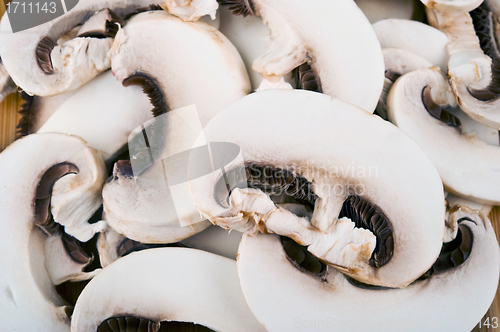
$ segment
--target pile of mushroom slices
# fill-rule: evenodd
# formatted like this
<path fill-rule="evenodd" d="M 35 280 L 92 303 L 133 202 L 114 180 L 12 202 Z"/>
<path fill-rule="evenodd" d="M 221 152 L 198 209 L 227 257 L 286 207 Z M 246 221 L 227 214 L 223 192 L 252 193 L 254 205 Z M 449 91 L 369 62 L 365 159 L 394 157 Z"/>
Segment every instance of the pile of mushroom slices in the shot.
<path fill-rule="evenodd" d="M 493 0 L 314 0 L 218 0 L 81 0 L 65 14 L 29 30 L 14 33 L 5 14 L 0 24 L 0 99 L 17 87 L 24 102 L 18 127 L 19 138 L 0 154 L 0 223 L 4 230 L 0 244 L 0 306 L 2 331 L 230 331 L 471 331 L 493 302 L 500 276 L 500 249 L 488 214 L 500 201 L 499 41 L 496 35 L 500 6 Z"/>

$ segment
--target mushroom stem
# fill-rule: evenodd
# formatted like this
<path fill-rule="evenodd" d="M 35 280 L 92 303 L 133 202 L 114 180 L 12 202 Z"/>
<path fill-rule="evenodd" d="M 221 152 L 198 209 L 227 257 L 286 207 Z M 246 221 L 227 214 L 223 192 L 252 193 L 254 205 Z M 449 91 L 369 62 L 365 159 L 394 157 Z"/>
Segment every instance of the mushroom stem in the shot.
<path fill-rule="evenodd" d="M 500 78 L 498 74 L 498 60 L 492 59 L 483 53 L 478 40 L 470 14 L 464 13 L 444 12 L 428 9 L 428 15 L 430 23 L 447 34 L 451 41 L 447 46 L 447 51 L 449 55 L 448 74 L 453 91 L 462 110 L 468 114 L 471 118 L 495 129 L 500 130 L 500 114 L 498 110 L 499 98 L 496 87 Z"/>

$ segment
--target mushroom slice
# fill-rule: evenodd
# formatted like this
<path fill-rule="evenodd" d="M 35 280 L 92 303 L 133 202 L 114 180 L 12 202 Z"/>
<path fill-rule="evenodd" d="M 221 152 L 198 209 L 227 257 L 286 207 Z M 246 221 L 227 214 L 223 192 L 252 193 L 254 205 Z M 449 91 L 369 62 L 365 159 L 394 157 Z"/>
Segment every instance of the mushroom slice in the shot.
<path fill-rule="evenodd" d="M 395 287 L 405 286 L 425 272 L 438 255 L 443 237 L 444 199 L 442 185 L 436 170 L 422 150 L 404 133 L 389 123 L 354 106 L 318 93 L 300 90 L 269 90 L 251 94 L 230 105 L 203 128 L 207 142 L 230 142 L 239 145 L 246 168 L 242 169 L 231 164 L 202 178 L 189 180 L 192 198 L 200 212 L 214 224 L 251 234 L 258 231 L 283 235 L 291 238 L 302 245 L 307 245 L 310 252 L 329 264 L 364 282 Z M 311 218 L 296 215 L 274 203 L 298 203 L 315 210 Z M 297 140 L 297 130 L 308 133 L 303 139 Z M 386 146 L 385 153 L 381 153 L 379 146 Z"/>
<path fill-rule="evenodd" d="M 451 41 L 447 46 L 447 50 L 450 57 L 448 64 L 448 75 L 452 89 L 462 110 L 475 120 L 500 131 L 500 114 L 498 110 L 499 96 L 498 82 L 500 78 L 500 58 L 496 57 L 492 60 L 488 55 L 484 54 L 481 45 L 485 45 L 485 40 L 480 42 L 474 28 L 479 23 L 473 21 L 470 13 L 455 13 L 441 12 L 434 10 L 428 10 L 428 16 L 431 24 L 447 34 Z M 484 25 L 488 22 L 480 22 Z M 484 33 L 480 35 L 485 37 Z"/>
<path fill-rule="evenodd" d="M 397 80 L 389 93 L 387 106 L 390 120 L 408 134 L 421 146 L 437 168 L 447 191 L 463 196 L 475 201 L 488 204 L 500 204 L 500 179 L 498 175 L 500 171 L 500 148 L 496 146 L 491 146 L 478 139 L 475 133 L 463 133 L 460 120 L 446 110 L 447 105 L 455 106 L 455 99 L 446 79 L 436 68 L 431 68 L 408 73 Z"/>
<path fill-rule="evenodd" d="M 161 0 L 137 0 L 133 1 L 101 0 L 88 0 L 78 2 L 71 11 L 53 20 L 30 29 L 16 33 L 12 32 L 8 15 L 4 15 L 0 27 L 0 52 L 4 65 L 15 83 L 30 95 L 49 96 L 73 90 L 91 80 L 101 72 L 109 68 L 110 62 L 107 53 L 113 42 L 112 38 L 77 38 L 58 44 L 58 39 L 77 26 L 93 16 L 95 12 L 108 8 L 118 15 L 123 16 L 137 8 L 144 7 L 152 3 L 159 3 Z"/>
<path fill-rule="evenodd" d="M 388 19 L 374 23 L 373 27 L 382 48 L 397 48 L 411 52 L 425 59 L 434 65 L 439 66 L 444 73 L 447 71 L 448 57 L 446 50 L 446 46 L 450 41 L 444 33 L 435 28 L 423 23 L 409 20 L 395 19 Z"/>
<path fill-rule="evenodd" d="M 383 51 L 385 66 L 385 73 L 384 88 L 380 97 L 376 112 L 378 115 L 387 120 L 387 96 L 395 80 L 406 73 L 419 69 L 423 69 L 432 67 L 431 63 L 425 59 L 411 52 L 405 50 L 394 48 L 385 48 Z"/>
<path fill-rule="evenodd" d="M 79 138 L 54 133 L 52 134 L 35 134 L 16 141 L 0 154 L 2 194 L 0 213 L 4 239 L 0 243 L 0 251 L 4 253 L 0 265 L 0 269 L 4 272 L 0 278 L 0 284 L 4 298 L 0 303 L 0 324 L 3 329 L 29 331 L 40 329 L 55 331 L 69 331 L 69 323 L 61 300 L 55 290 L 45 267 L 45 245 L 47 237 L 35 225 L 47 224 L 53 214 L 55 221 L 66 225 L 66 231 L 75 230 L 83 238 L 105 227 L 102 222 L 91 225 L 85 223 L 101 203 L 100 191 L 104 177 L 105 168 L 100 156 Z M 33 162 L 19 163 L 20 157 Z"/>
<path fill-rule="evenodd" d="M 279 236 L 271 235 L 244 236 L 238 254 L 238 272 L 245 299 L 258 320 L 270 331 L 291 331 L 297 329 L 301 331 L 329 330 L 354 332 L 374 330 L 374 326 L 380 326 L 385 331 L 471 331 L 487 310 L 495 296 L 499 275 L 499 247 L 489 219 L 461 206 L 452 217 L 458 219 L 458 229 L 456 239 L 444 244 L 439 257 L 431 269 L 421 278 L 403 289 L 392 289 L 361 284 L 343 275 L 334 269 L 328 268 L 324 274 L 314 272 L 314 266 L 320 266 L 320 261 L 309 262 L 310 268 L 304 271 L 296 267 L 291 261 L 303 257 L 299 246 L 281 242 Z"/>
<path fill-rule="evenodd" d="M 237 274 L 236 261 L 198 250 L 185 248 L 158 248 L 133 253 L 116 261 L 101 271 L 86 287 L 78 299 L 72 318 L 71 324 L 73 332 L 107 331 L 103 326 L 109 324 L 130 322 L 133 318 L 120 318 L 124 317 L 132 317 L 142 324 L 147 324 L 153 327 L 147 331 L 157 331 L 161 322 L 175 321 L 182 322 L 192 322 L 216 331 L 265 331 L 254 317 L 244 300 Z M 129 331 L 126 327 L 112 331 Z"/>
<path fill-rule="evenodd" d="M 445 12 L 453 12 L 466 13 L 476 8 L 483 3 L 483 0 L 421 0 L 424 5 L 428 8 L 437 10 Z"/>
<path fill-rule="evenodd" d="M 268 52 L 254 61 L 253 68 L 262 76 L 270 81 L 277 82 L 285 75 L 303 63 L 308 62 L 319 78 L 323 93 L 358 106 L 371 113 L 374 111 L 383 85 L 383 60 L 379 43 L 368 20 L 352 0 L 328 1 L 316 1 L 314 6 L 303 0 L 292 3 L 285 1 L 253 0 L 222 0 L 220 5 L 227 5 L 236 14 L 249 15 L 258 14 L 268 26 L 271 32 L 272 45 Z"/>
<path fill-rule="evenodd" d="M 107 71 L 77 90 L 73 91 L 54 113 L 41 127 L 37 132 L 58 132 L 80 136 L 92 147 L 101 152 L 105 161 L 109 164 L 120 150 L 127 142 L 129 133 L 138 126 L 152 118 L 151 104 L 139 87 L 124 88 L 114 77 L 111 71 Z"/>

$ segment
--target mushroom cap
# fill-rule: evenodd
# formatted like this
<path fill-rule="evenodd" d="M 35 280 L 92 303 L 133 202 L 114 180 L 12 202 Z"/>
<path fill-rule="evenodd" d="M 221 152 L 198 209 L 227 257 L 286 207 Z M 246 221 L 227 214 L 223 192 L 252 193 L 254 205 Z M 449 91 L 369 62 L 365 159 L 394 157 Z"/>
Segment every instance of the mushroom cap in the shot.
<path fill-rule="evenodd" d="M 409 51 L 425 59 L 434 65 L 440 67 L 443 72 L 447 72 L 448 55 L 446 51 L 446 46 L 450 41 L 446 35 L 437 29 L 423 23 L 415 21 L 398 19 L 388 19 L 374 23 L 373 28 L 383 49 L 391 47 Z"/>
<path fill-rule="evenodd" d="M 235 261 L 196 249 L 180 248 L 156 248 L 132 253 L 114 262 L 101 271 L 85 288 L 81 294 L 75 307 L 71 323 L 73 332 L 94 332 L 102 321 L 108 318 L 127 315 L 150 319 L 156 322 L 167 321 L 193 322 L 217 331 L 264 331 L 263 327 L 257 322 L 247 305 L 240 288 Z"/>
<path fill-rule="evenodd" d="M 323 93 L 358 106 L 370 113 L 374 112 L 383 84 L 383 60 L 379 43 L 367 18 L 352 0 L 328 1 L 330 0 L 315 1 L 313 5 L 306 1 L 286 1 L 252 0 L 251 3 L 255 13 L 262 18 L 271 31 L 272 45 L 266 53 L 254 61 L 253 68 L 268 80 L 276 82 L 283 76 L 305 62 L 309 62 L 320 81 Z"/>
<path fill-rule="evenodd" d="M 417 281 L 402 289 L 366 288 L 355 286 L 341 273 L 328 267 L 326 278 L 322 279 L 298 270 L 288 259 L 278 236 L 259 234 L 255 236 L 244 236 L 238 252 L 238 273 L 245 298 L 254 315 L 270 332 L 299 329 L 303 331 L 331 330 L 352 332 L 374 330 L 376 326 L 385 331 L 471 331 L 487 310 L 493 300 L 498 285 L 499 271 L 499 248 L 494 231 L 488 219 L 471 211 L 466 212 L 473 221 L 461 221 L 461 227 L 468 227 L 473 237 L 472 250 L 464 263 L 447 271 L 435 274 L 426 280 Z"/>
<path fill-rule="evenodd" d="M 433 100 L 439 105 L 453 104 L 455 100 L 446 78 L 435 68 L 411 72 L 398 79 L 389 93 L 387 105 L 390 120 L 414 139 L 424 150 L 436 167 L 447 191 L 457 194 L 481 203 L 494 204 L 500 204 L 500 179 L 498 175 L 500 171 L 500 147 L 486 144 L 473 133 L 463 134 L 459 128 L 451 126 L 430 115 L 423 103 L 423 91 L 426 86 L 430 87 Z"/>
<path fill-rule="evenodd" d="M 56 292 L 45 267 L 45 247 L 46 235 L 34 225 L 39 217 L 36 212 L 36 201 L 43 198 L 37 196 L 40 181 L 43 175 L 56 164 L 67 163 L 72 164 L 78 169 L 78 173 L 66 175 L 56 181 L 51 194 L 52 201 L 51 210 L 55 220 L 63 224 L 70 223 L 66 230 L 76 226 L 78 231 L 92 234 L 98 228 L 103 227 L 102 223 L 91 225 L 86 223 L 101 203 L 100 189 L 104 180 L 105 167 L 101 158 L 96 151 L 86 146 L 82 139 L 58 133 L 32 134 L 16 141 L 0 154 L 2 193 L 0 203 L 0 221 L 4 235 L 0 244 L 0 251 L 3 257 L 0 261 L 0 268 L 3 272 L 0 277 L 0 286 L 4 291 L 4 298 L 0 303 L 0 324 L 3 329 L 30 331 L 42 328 L 51 331 L 69 331 L 69 321 L 63 306 L 63 302 Z M 66 185 L 60 185 L 63 180 Z"/>
<path fill-rule="evenodd" d="M 82 137 L 92 147 L 101 152 L 105 161 L 109 162 L 123 146 L 127 143 L 130 132 L 153 117 L 151 113 L 151 104 L 140 88 L 136 87 L 124 88 L 114 77 L 110 70 L 103 73 L 74 92 L 58 107 L 56 111 L 41 127 L 38 132 L 59 132 Z"/>
<path fill-rule="evenodd" d="M 432 264 L 439 252 L 443 237 L 444 200 L 442 184 L 436 170 L 422 150 L 407 136 L 393 125 L 354 106 L 321 94 L 299 90 L 268 90 L 251 94 L 230 105 L 203 129 L 207 142 L 230 142 L 238 145 L 245 164 L 255 163 L 287 170 L 294 174 L 299 174 L 309 182 L 318 198 L 312 220 L 300 218 L 282 208 L 278 209 L 266 194 L 256 189 L 235 189 L 231 191 L 229 208 L 224 206 L 214 197 L 216 185 L 223 175 L 220 170 L 190 182 L 191 195 L 199 211 L 214 224 L 248 233 L 255 233 L 259 229 L 291 237 L 303 245 L 310 245 L 309 250 L 318 257 L 347 271 L 350 275 L 367 283 L 389 285 L 393 287 L 405 286 L 421 275 Z M 394 237 L 394 257 L 381 268 L 375 269 L 366 264 L 364 252 L 353 254 L 353 260 L 342 263 L 339 256 L 325 254 L 338 237 L 348 242 L 351 235 L 353 243 L 345 243 L 336 249 L 349 251 L 358 236 L 369 246 L 371 234 L 366 234 L 364 229 L 349 229 L 353 232 L 343 237 L 341 233 L 348 230 L 349 220 L 338 223 L 337 219 L 343 203 L 350 194 L 356 194 L 382 210 L 391 224 Z M 230 175 L 235 165 L 230 163 L 223 170 Z M 297 139 L 298 130 L 308 133 Z M 384 153 L 380 152 L 379 146 L 385 146 Z"/>

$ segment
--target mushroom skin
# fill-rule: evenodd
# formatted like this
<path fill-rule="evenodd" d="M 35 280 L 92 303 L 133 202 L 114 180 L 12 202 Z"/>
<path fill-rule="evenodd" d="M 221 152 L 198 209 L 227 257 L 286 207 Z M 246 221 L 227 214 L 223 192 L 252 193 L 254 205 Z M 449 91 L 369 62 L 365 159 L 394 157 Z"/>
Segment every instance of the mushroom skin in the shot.
<path fill-rule="evenodd" d="M 417 278 L 433 263 L 439 252 L 443 237 L 444 200 L 442 184 L 437 172 L 423 152 L 410 138 L 389 123 L 354 106 L 318 93 L 300 90 L 268 90 L 251 94 L 230 105 L 205 126 L 204 133 L 207 142 L 232 142 L 240 147 L 245 164 L 258 164 L 287 171 L 291 174 L 297 174 L 310 183 L 317 197 L 312 218 L 300 217 L 282 207 L 277 207 L 265 192 L 252 188 L 239 188 L 231 179 L 227 185 L 231 187 L 227 205 L 223 205 L 215 189 L 223 177 L 222 171 L 216 171 L 202 178 L 189 180 L 191 195 L 199 211 L 214 224 L 253 235 L 258 231 L 288 236 L 300 244 L 309 246 L 308 250 L 323 261 L 364 282 L 402 288 Z M 354 223 L 348 218 L 338 218 L 344 202 L 351 194 L 355 194 L 381 209 L 391 224 L 394 238 L 394 256 L 379 269 L 369 265 L 368 261 L 375 245 L 375 236 L 368 230 L 354 227 Z M 359 151 L 379 151 L 379 146 L 386 146 L 387 154 L 360 154 Z M 223 171 L 233 177 L 234 165 L 230 163 Z M 307 132 L 303 139 L 297 140 L 297 128 Z M 377 174 L 367 175 L 370 165 L 378 170 Z M 366 170 L 364 176 L 356 171 L 360 169 Z M 255 128 L 259 128 L 259 135 L 255 136 Z"/>
<path fill-rule="evenodd" d="M 474 120 L 500 131 L 500 112 L 498 112 L 498 104 L 500 99 L 494 91 L 498 80 L 497 60 L 493 61 L 490 57 L 483 53 L 478 40 L 471 17 L 469 13 L 453 13 L 434 10 L 427 10 L 428 17 L 431 24 L 447 34 L 451 41 L 447 46 L 447 51 L 449 55 L 448 68 L 448 76 L 454 94 L 461 109 Z"/>
<path fill-rule="evenodd" d="M 260 0 L 240 1 L 227 0 L 221 1 L 221 5 L 228 4 L 233 11 L 244 15 L 253 14 L 259 15 L 270 29 L 272 45 L 267 52 L 254 61 L 252 68 L 269 81 L 277 82 L 286 74 L 306 61 L 310 64 L 320 81 L 323 93 L 358 106 L 370 113 L 374 112 L 383 84 L 383 59 L 379 43 L 368 20 L 353 0 L 325 1 L 317 1 L 313 4 L 303 1 L 280 1 Z"/>
<path fill-rule="evenodd" d="M 328 268 L 326 276 L 322 278 L 300 271 L 289 261 L 278 236 L 259 234 L 255 236 L 244 236 L 238 252 L 238 273 L 245 298 L 256 317 L 270 332 L 299 329 L 305 331 L 329 330 L 354 332 L 372 330 L 377 327 L 385 331 L 471 331 L 488 309 L 494 298 L 498 284 L 499 272 L 499 248 L 494 231 L 488 218 L 479 212 L 457 206 L 455 211 L 450 217 L 456 222 L 460 219 L 461 236 L 472 235 L 470 243 L 472 248 L 468 257 L 459 257 L 464 251 L 454 251 L 459 263 L 465 258 L 465 262 L 417 281 L 402 289 L 391 289 L 382 287 L 358 286 L 334 269 Z M 469 244 L 465 240 L 463 246 L 466 250 Z M 446 262 L 445 255 L 440 262 Z"/>
<path fill-rule="evenodd" d="M 498 176 L 500 169 L 500 147 L 489 145 L 479 139 L 474 132 L 463 133 L 454 116 L 446 114 L 445 105 L 455 106 L 455 99 L 447 80 L 437 68 L 433 67 L 408 73 L 397 80 L 389 93 L 387 104 L 388 108 L 389 119 L 414 139 L 424 150 L 436 167 L 447 191 L 481 203 L 495 205 L 500 203 L 500 180 Z M 434 116 L 446 116 L 455 125 L 449 125 Z M 425 94 L 425 88 L 430 89 L 431 100 L 425 105 L 425 101 L 429 96 Z M 431 115 L 431 111 L 442 114 Z"/>
<path fill-rule="evenodd" d="M 100 230 L 106 226 L 102 222 L 91 225 L 86 223 L 101 203 L 100 192 L 105 172 L 104 163 L 98 153 L 90 148 L 79 138 L 55 133 L 48 134 L 36 134 L 17 140 L 0 154 L 2 197 L 0 205 L 0 220 L 4 236 L 0 244 L 0 251 L 4 254 L 0 264 L 1 271 L 0 286 L 3 290 L 0 305 L 0 324 L 4 330 L 34 331 L 41 328 L 52 331 L 69 331 L 69 320 L 65 312 L 64 304 L 57 294 L 45 267 L 45 244 L 47 237 L 35 224 L 46 220 L 40 220 L 40 214 L 52 213 L 55 221 L 66 225 L 66 231 L 75 230 L 83 238 Z M 36 196 L 44 192 L 37 189 L 48 185 L 37 186 L 43 175 L 54 166 L 62 163 L 69 163 L 78 169 L 78 173 L 66 175 L 56 181 L 52 190 L 51 196 L 50 211 L 37 211 L 40 202 L 45 202 L 46 197 Z M 22 156 L 28 156 L 32 162 L 18 163 Z"/>
<path fill-rule="evenodd" d="M 374 30 L 381 45 L 382 49 L 389 48 L 396 48 L 408 51 L 425 59 L 435 66 L 439 66 L 444 73 L 447 73 L 448 55 L 446 51 L 446 46 L 450 41 L 446 34 L 435 28 L 423 23 L 411 20 L 395 19 L 389 19 L 376 22 L 372 25 Z"/>
<path fill-rule="evenodd" d="M 216 331 L 266 331 L 257 321 L 247 305 L 242 294 L 238 278 L 236 264 L 233 260 L 199 250 L 184 248 L 156 248 L 132 253 L 114 262 L 101 271 L 85 288 L 78 299 L 72 318 L 71 324 L 73 332 L 95 332 L 102 322 L 111 317 L 134 316 L 153 321 L 157 324 L 162 321 L 194 322 Z"/>
<path fill-rule="evenodd" d="M 110 63 L 107 53 L 113 42 L 113 38 L 75 38 L 60 44 L 55 43 L 59 38 L 79 24 L 83 23 L 97 11 L 108 8 L 120 16 L 139 8 L 147 6 L 152 3 L 159 3 L 160 0 L 81 0 L 68 13 L 46 23 L 18 33 L 12 32 L 8 15 L 4 15 L 0 24 L 0 53 L 3 62 L 14 82 L 30 95 L 50 96 L 76 89 L 110 67 Z"/>

